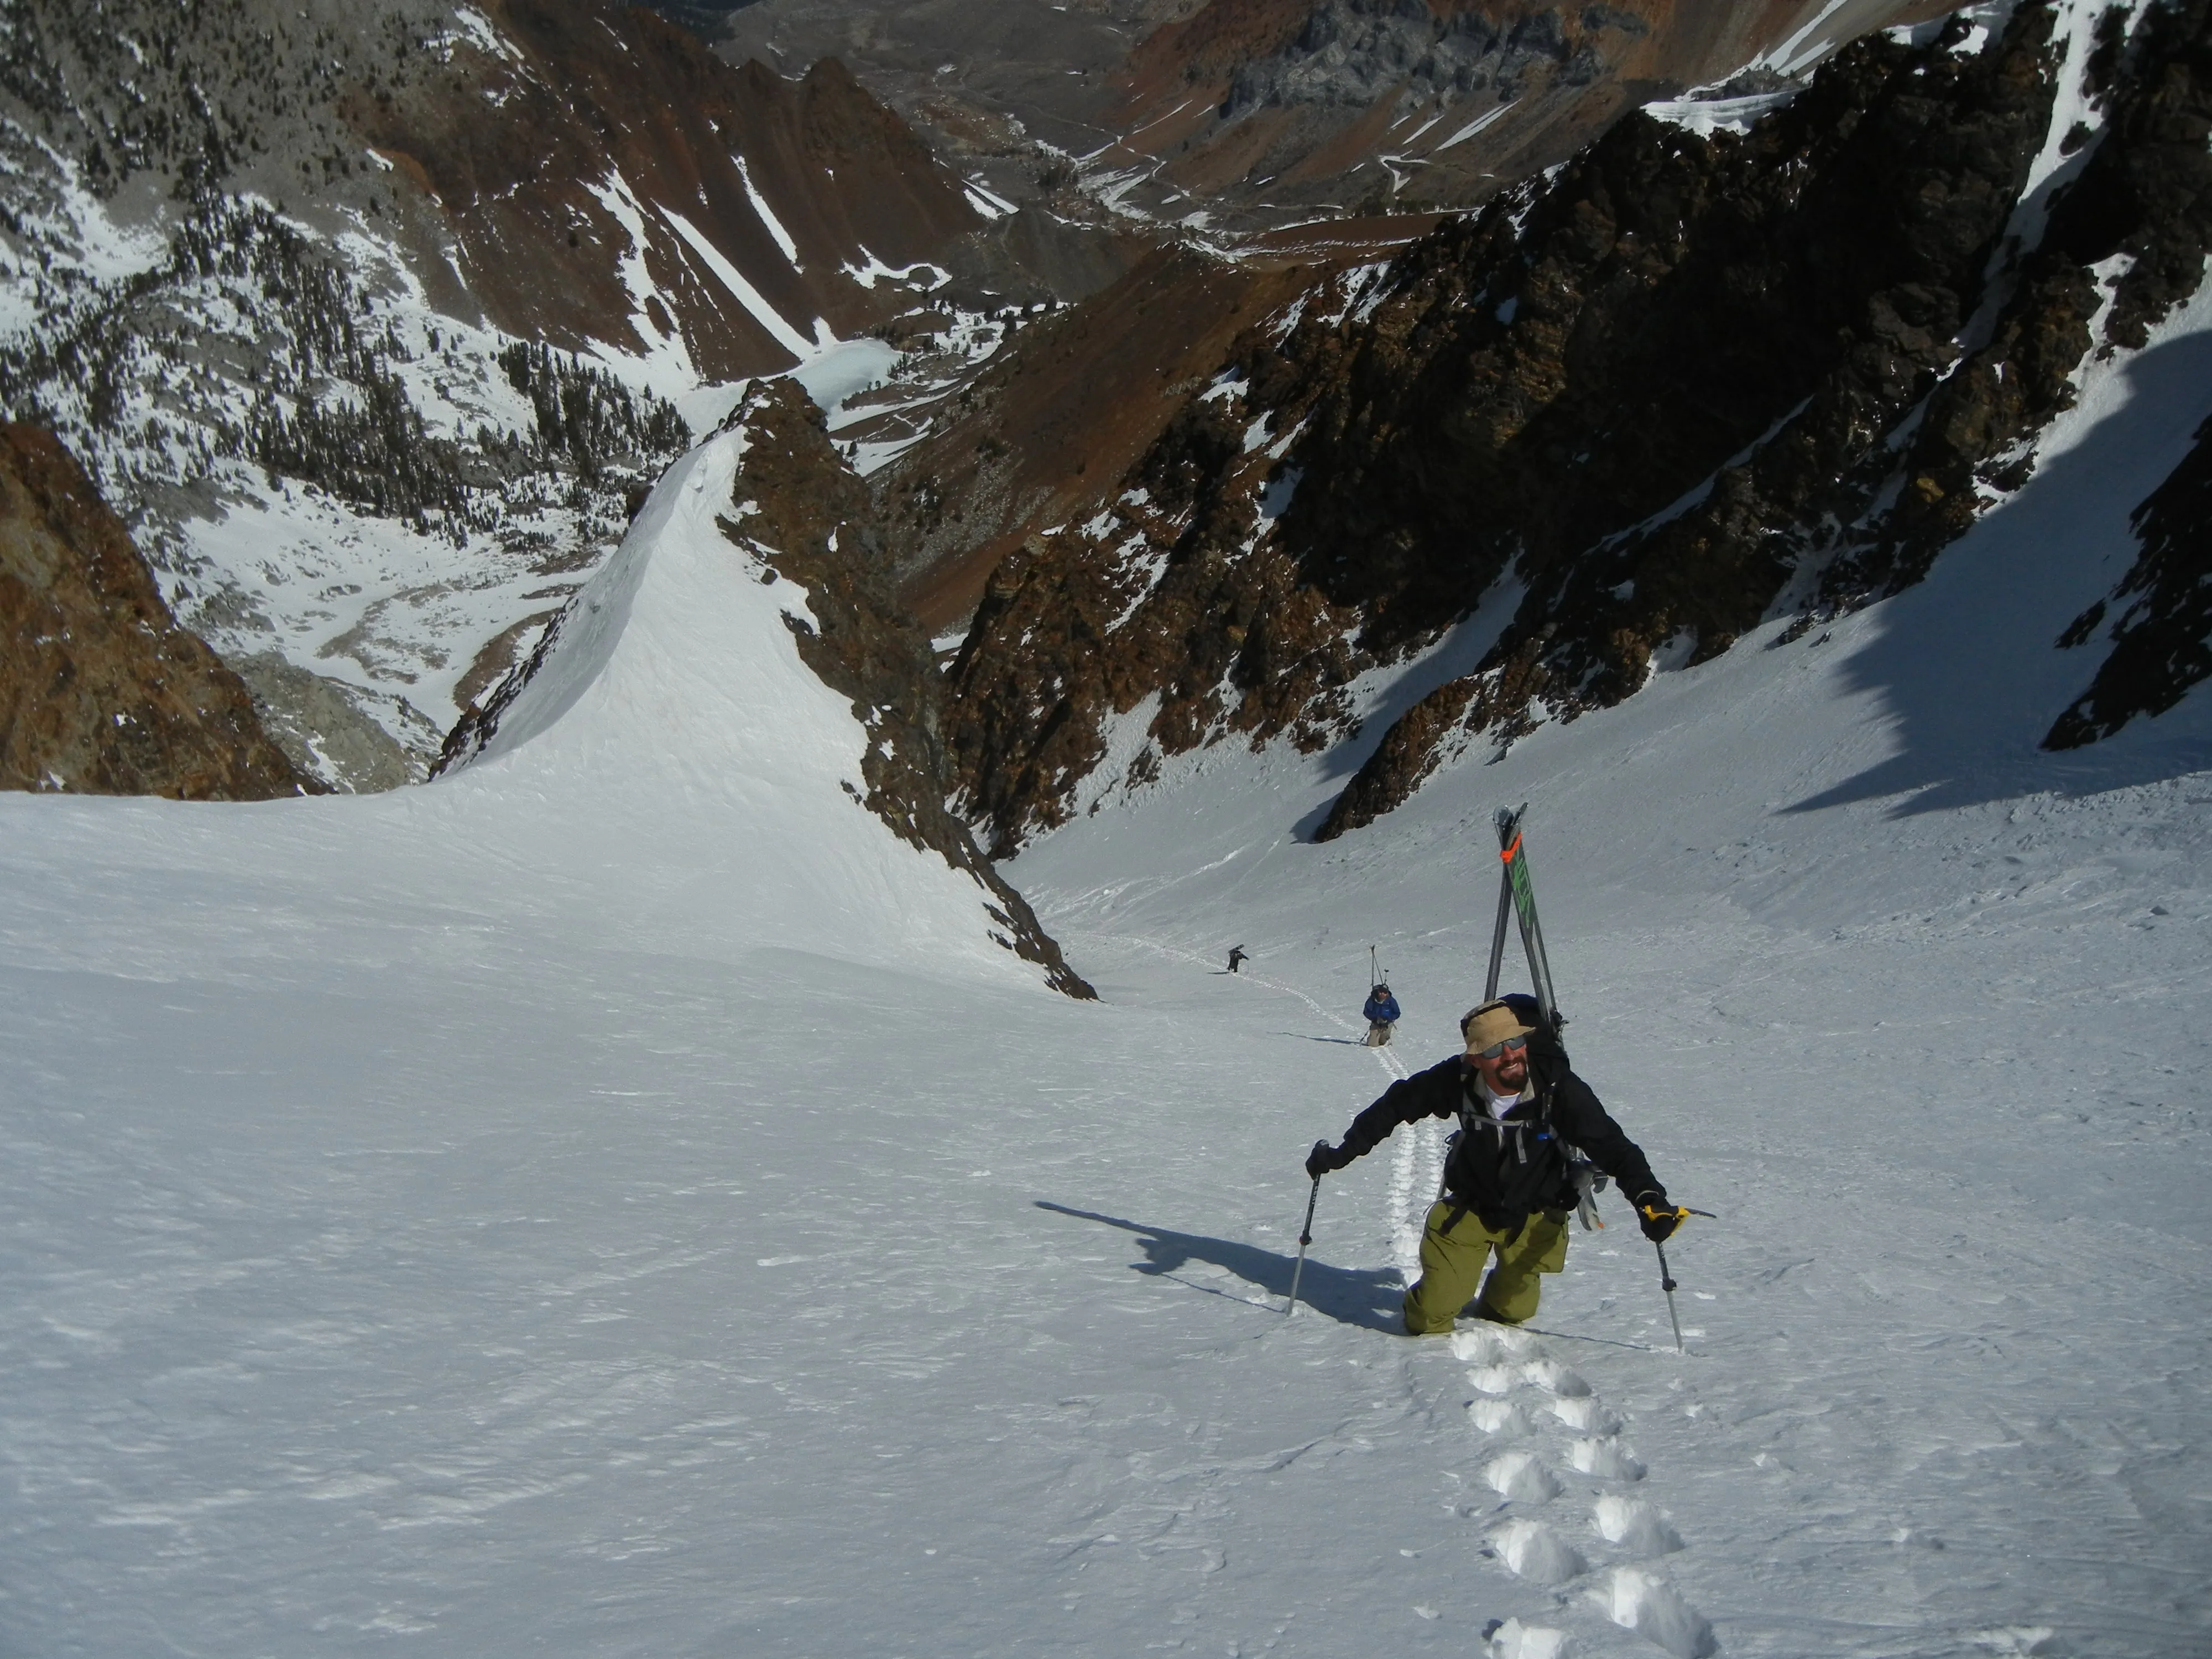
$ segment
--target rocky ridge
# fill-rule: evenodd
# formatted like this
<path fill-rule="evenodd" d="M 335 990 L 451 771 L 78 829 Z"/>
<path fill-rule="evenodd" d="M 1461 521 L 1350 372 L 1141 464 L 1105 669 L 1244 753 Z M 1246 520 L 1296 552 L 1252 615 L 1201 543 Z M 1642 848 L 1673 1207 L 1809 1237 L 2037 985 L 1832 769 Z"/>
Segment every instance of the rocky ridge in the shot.
<path fill-rule="evenodd" d="M 1042 318 L 1019 332 L 939 412 L 929 434 L 870 477 L 896 546 L 905 600 L 933 631 L 953 628 L 973 616 L 992 570 L 1034 535 L 1091 513 L 1201 386 L 1252 319 L 1276 310 L 1329 272 L 1407 234 L 1388 224 L 1373 227 L 1364 241 L 1355 226 L 1325 246 L 1300 247 L 1279 257 L 1224 259 L 1198 247 L 1169 246 L 1150 254 L 1118 281 L 1079 305 Z"/>
<path fill-rule="evenodd" d="M 1118 720 L 1145 720 L 1133 781 L 1168 755 L 1231 736 L 1316 748 L 1353 735 L 1346 688 L 1359 673 L 1425 649 L 1493 592 L 1521 597 L 1477 669 L 1437 687 L 1383 734 L 1319 832 L 1339 835 L 1401 801 L 1444 755 L 1620 701 L 1663 666 L 1714 656 L 1767 616 L 1798 614 L 1797 638 L 1830 615 L 1918 579 L 1940 548 L 2026 479 L 2041 426 L 2071 401 L 2070 374 L 2087 350 L 2124 348 L 2194 286 L 2203 264 L 2203 4 L 2118 14 L 2095 40 L 2054 37 L 2049 8 L 2024 4 L 1995 40 L 1960 20 L 1921 41 L 1870 38 L 1838 54 L 1803 93 L 1742 133 L 1701 134 L 1633 114 L 1568 165 L 1248 331 L 1209 392 L 1179 413 L 1097 518 L 1033 538 L 995 574 L 954 672 L 950 739 L 968 811 L 1001 855 L 1066 817 Z M 2077 134 L 2048 131 L 2061 83 L 2090 117 Z"/>
<path fill-rule="evenodd" d="M 822 411 L 790 381 L 754 384 L 724 424 L 746 438 L 727 515 L 718 520 L 735 557 L 745 558 L 765 585 L 787 580 L 805 588 L 806 616 L 784 611 L 802 660 L 825 684 L 846 696 L 867 736 L 860 766 L 866 793 L 856 800 L 911 845 L 936 853 L 983 888 L 1000 944 L 1043 969 L 1048 982 L 1066 995 L 1090 1000 L 1096 992 L 1071 969 L 1027 903 L 981 854 L 967 827 L 946 808 L 951 771 L 939 738 L 941 687 L 926 637 L 896 600 L 889 544 L 868 488 L 832 445 Z M 556 617 L 536 652 L 454 729 L 439 769 L 465 764 L 495 732 L 500 718 L 543 664 L 563 624 Z"/>
<path fill-rule="evenodd" d="M 190 800 L 256 800 L 313 789 L 262 730 L 244 684 L 198 638 L 178 626 L 161 599 L 150 571 L 82 470 L 50 432 L 13 422 L 0 427 L 0 787 L 53 793 L 160 795 Z"/>
<path fill-rule="evenodd" d="M 1749 23 L 1761 9 L 1715 6 L 1705 9 L 1740 21 L 1722 48 L 1711 52 L 1697 8 L 1595 5 L 1576 9 L 1540 4 L 1403 6 L 1370 0 L 1214 0 L 1188 19 L 1159 28 L 1130 56 L 1116 122 L 1132 132 L 1127 148 L 1158 160 L 1163 178 L 1206 200 L 1262 196 L 1269 201 L 1383 208 L 1473 204 L 1505 180 L 1563 157 L 1663 78 L 1684 86 L 1749 61 L 1764 44 Z"/>

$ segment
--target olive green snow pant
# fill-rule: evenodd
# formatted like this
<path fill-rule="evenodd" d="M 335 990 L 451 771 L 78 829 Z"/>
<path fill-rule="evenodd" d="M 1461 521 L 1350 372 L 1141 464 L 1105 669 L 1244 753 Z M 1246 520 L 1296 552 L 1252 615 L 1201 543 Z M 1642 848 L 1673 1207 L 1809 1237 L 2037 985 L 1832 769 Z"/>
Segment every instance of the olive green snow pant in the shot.
<path fill-rule="evenodd" d="M 1472 1212 L 1440 1200 L 1430 1211 L 1420 1247 L 1421 1278 L 1404 1296 L 1403 1314 L 1407 1333 L 1417 1335 L 1450 1333 L 1456 1316 L 1480 1286 L 1482 1294 L 1477 1314 L 1497 1322 L 1517 1325 L 1535 1314 L 1540 1291 L 1539 1274 L 1561 1272 L 1567 1248 L 1566 1213 L 1540 1212 L 1530 1215 L 1517 1230 L 1492 1231 Z M 1495 1249 L 1498 1265 L 1484 1283 L 1484 1270 Z"/>

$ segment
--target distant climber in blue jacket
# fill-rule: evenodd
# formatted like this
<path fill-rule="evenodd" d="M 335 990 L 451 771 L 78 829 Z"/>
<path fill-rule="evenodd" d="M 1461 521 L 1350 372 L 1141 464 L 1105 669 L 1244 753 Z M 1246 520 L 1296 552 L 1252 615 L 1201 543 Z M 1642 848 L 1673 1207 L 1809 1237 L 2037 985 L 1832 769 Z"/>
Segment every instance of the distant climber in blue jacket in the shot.
<path fill-rule="evenodd" d="M 1401 1007 L 1386 983 L 1377 983 L 1373 988 L 1361 1012 L 1370 1022 L 1365 1042 L 1369 1047 L 1386 1046 L 1389 1042 L 1395 1024 L 1401 1016 Z"/>

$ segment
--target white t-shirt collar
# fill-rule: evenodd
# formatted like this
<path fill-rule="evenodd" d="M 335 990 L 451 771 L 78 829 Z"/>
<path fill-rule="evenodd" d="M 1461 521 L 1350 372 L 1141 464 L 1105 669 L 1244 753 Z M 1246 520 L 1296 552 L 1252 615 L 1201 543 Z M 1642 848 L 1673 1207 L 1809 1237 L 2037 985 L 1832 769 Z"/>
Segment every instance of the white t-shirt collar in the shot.
<path fill-rule="evenodd" d="M 1478 1075 L 1474 1080 L 1486 1103 L 1490 1115 L 1495 1120 L 1502 1121 L 1511 1109 L 1527 1097 L 1525 1091 L 1505 1095 L 1498 1095 L 1492 1091 L 1486 1079 Z"/>

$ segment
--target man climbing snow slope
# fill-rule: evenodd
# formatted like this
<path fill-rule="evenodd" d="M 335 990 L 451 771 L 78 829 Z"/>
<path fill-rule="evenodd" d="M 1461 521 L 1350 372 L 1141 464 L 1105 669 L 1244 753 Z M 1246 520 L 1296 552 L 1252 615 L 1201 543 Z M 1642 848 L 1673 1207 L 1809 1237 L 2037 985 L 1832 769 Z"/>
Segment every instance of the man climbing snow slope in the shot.
<path fill-rule="evenodd" d="M 1612 1119 L 1588 1085 L 1571 1071 L 1554 1035 L 1532 1023 L 1542 1020 L 1534 999 L 1516 996 L 1480 1005 L 1462 1020 L 1467 1052 L 1395 1084 L 1354 1120 L 1338 1148 L 1318 1143 L 1306 1162 L 1314 1180 L 1371 1151 L 1401 1124 L 1456 1115 L 1461 1121 L 1446 1165 L 1443 1194 L 1430 1211 L 1420 1248 L 1421 1276 L 1403 1299 L 1405 1328 L 1414 1335 L 1447 1333 L 1480 1286 L 1474 1315 L 1498 1322 L 1520 1325 L 1537 1311 L 1540 1274 L 1561 1271 L 1566 1254 L 1568 1213 L 1577 1207 L 1589 1167 L 1613 1178 L 1631 1198 L 1646 1237 L 1663 1243 L 1688 1212 L 1671 1206 L 1643 1153 Z M 1494 1251 L 1497 1265 L 1482 1277 Z"/>
<path fill-rule="evenodd" d="M 1365 1046 L 1378 1047 L 1386 1045 L 1390 1042 L 1394 1024 L 1402 1016 L 1400 1006 L 1386 983 L 1378 983 L 1373 987 L 1362 1012 L 1370 1023 Z"/>

